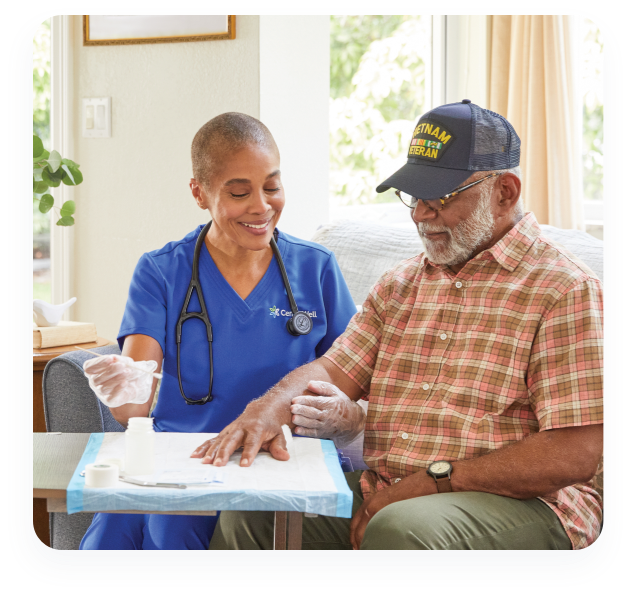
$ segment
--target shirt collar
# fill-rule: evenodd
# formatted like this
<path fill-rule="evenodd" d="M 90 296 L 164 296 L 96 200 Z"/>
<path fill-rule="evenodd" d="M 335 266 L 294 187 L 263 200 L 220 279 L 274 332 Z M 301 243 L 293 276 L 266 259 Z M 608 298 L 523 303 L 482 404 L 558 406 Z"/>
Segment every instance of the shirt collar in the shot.
<path fill-rule="evenodd" d="M 536 239 L 541 234 L 541 230 L 533 213 L 529 212 L 498 242 L 493 246 L 485 251 L 493 258 L 504 268 L 511 272 L 515 270 Z"/>
<path fill-rule="evenodd" d="M 495 260 L 504 268 L 512 273 L 533 244 L 536 239 L 541 233 L 537 220 L 532 212 L 528 212 L 502 239 L 493 246 L 479 254 L 475 259 L 487 259 L 491 258 Z M 425 270 L 428 265 L 438 269 L 445 270 L 449 267 L 433 264 L 425 254 L 422 263 L 421 270 Z"/>

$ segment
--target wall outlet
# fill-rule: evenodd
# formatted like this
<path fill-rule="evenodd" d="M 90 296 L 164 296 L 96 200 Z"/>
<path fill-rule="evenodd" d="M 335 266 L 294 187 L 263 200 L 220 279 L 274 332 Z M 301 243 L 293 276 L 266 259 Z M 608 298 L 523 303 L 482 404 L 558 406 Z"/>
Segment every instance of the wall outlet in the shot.
<path fill-rule="evenodd" d="M 102 98 L 83 98 L 82 115 L 82 133 L 83 137 L 92 138 L 107 138 L 111 137 L 111 97 L 104 97 Z"/>

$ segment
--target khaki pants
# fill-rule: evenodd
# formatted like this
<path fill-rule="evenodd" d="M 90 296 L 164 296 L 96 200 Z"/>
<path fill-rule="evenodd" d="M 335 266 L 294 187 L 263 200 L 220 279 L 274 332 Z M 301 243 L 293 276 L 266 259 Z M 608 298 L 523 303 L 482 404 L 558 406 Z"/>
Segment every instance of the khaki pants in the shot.
<path fill-rule="evenodd" d="M 571 543 L 555 513 L 543 502 L 537 499 L 521 500 L 480 492 L 460 492 L 429 495 L 394 503 L 379 511 L 367 525 L 361 549 L 397 550 L 449 550 L 472 549 L 476 550 L 499 549 L 529 550 L 572 549 Z M 239 512 L 223 511 L 210 544 L 210 549 L 272 549 L 274 512 Z M 303 549 L 351 549 L 349 537 L 351 519 L 321 516 L 314 518 L 303 518 Z M 354 494 L 353 515 L 363 502 L 359 485 L 360 471 L 345 474 L 349 486 Z"/>

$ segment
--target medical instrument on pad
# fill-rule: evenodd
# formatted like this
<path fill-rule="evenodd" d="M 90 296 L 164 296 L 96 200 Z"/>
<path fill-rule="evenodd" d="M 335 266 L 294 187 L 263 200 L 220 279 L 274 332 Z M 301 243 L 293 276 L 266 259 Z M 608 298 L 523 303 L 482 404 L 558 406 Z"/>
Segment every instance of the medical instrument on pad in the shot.
<path fill-rule="evenodd" d="M 202 405 L 212 401 L 213 371 L 212 342 L 212 326 L 208 316 L 199 278 L 199 259 L 204 240 L 212 223 L 211 220 L 201 231 L 197 239 L 194 251 L 192 269 L 192 274 L 186 296 L 176 327 L 177 361 L 177 373 L 181 394 L 187 404 Z M 182 337 L 182 329 L 184 322 L 195 317 L 202 321 L 206 327 L 209 350 L 210 373 L 209 380 L 209 390 L 207 395 L 201 399 L 189 399 L 184 392 L 181 375 L 180 356 L 180 348 Z M 307 313 L 298 310 L 282 258 L 276 242 L 277 230 L 269 242 L 280 269 L 284 285 L 290 304 L 292 315 L 286 325 L 289 333 L 295 336 L 306 335 L 312 331 L 312 321 Z M 202 312 L 187 312 L 192 295 L 194 289 L 196 290 L 200 306 Z"/>
<path fill-rule="evenodd" d="M 128 363 L 122 360 L 119 362 L 127 367 L 135 369 L 150 375 L 156 379 L 161 380 L 163 376 L 161 373 L 154 373 L 144 370 L 137 366 Z M 91 351 L 74 345 L 75 349 L 90 353 L 91 353 L 96 357 L 100 357 L 100 354 L 95 353 Z"/>
<path fill-rule="evenodd" d="M 123 482 L 141 486 L 150 487 L 162 487 L 166 488 L 187 489 L 187 486 L 184 484 L 166 483 L 162 483 L 150 482 L 131 478 L 124 476 L 122 476 L 118 479 Z"/>

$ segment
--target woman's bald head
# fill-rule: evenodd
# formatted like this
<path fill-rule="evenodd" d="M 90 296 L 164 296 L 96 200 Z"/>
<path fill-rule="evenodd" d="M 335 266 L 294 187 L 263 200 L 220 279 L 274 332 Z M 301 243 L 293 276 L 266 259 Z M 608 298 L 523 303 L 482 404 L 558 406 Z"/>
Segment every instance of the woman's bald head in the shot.
<path fill-rule="evenodd" d="M 278 148 L 269 130 L 262 122 L 248 115 L 236 112 L 227 112 L 212 119 L 200 128 L 193 139 L 191 151 L 193 175 L 197 182 L 206 187 L 210 187 L 210 180 L 217 167 L 225 157 L 239 150 L 248 145 L 254 145 L 278 153 Z"/>

